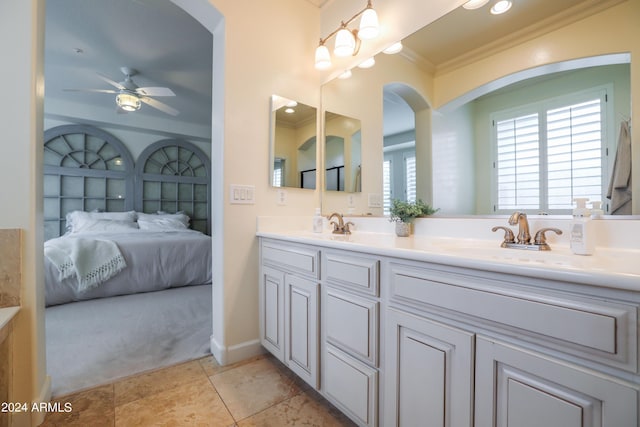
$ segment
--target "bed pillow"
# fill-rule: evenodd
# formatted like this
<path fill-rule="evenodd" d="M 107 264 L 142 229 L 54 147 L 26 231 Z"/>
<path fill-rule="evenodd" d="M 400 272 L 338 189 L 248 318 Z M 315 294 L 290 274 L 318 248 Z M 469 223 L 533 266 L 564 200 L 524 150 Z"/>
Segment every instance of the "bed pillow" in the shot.
<path fill-rule="evenodd" d="M 138 212 L 137 215 L 138 221 L 142 220 L 145 221 L 156 221 L 159 219 L 169 219 L 176 220 L 180 222 L 187 228 L 189 227 L 190 217 L 182 212 L 178 212 L 174 214 L 165 213 L 160 211 L 156 214 L 150 214 Z"/>
<path fill-rule="evenodd" d="M 188 226 L 184 224 L 183 220 L 162 215 L 151 215 L 156 218 L 138 218 L 138 225 L 140 230 L 155 231 L 174 231 L 187 230 Z"/>
<path fill-rule="evenodd" d="M 83 219 L 75 224 L 72 233 L 101 232 L 128 232 L 132 230 L 136 230 L 139 228 L 137 222 L 119 220 L 101 219 Z"/>
<path fill-rule="evenodd" d="M 86 212 L 77 210 L 71 212 L 66 215 L 66 226 L 68 231 L 73 232 L 79 231 L 86 226 L 83 224 L 87 221 L 104 220 L 112 220 L 125 222 L 135 224 L 136 216 L 136 211 L 120 212 Z"/>

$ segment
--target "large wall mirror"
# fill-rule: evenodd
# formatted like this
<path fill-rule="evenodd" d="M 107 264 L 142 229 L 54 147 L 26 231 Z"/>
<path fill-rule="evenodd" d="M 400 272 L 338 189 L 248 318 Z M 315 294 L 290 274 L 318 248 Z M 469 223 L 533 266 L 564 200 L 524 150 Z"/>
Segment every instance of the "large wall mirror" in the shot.
<path fill-rule="evenodd" d="M 403 40 L 404 52 L 396 55 L 378 54 L 373 69 L 354 69 L 351 79 L 330 81 L 322 87 L 322 108 L 360 117 L 362 122 L 362 193 L 354 200 L 323 193 L 323 212 L 353 210 L 357 214 L 384 215 L 391 199 L 421 198 L 440 209 L 439 215 L 482 215 L 505 214 L 518 208 L 533 213 L 569 214 L 573 198 L 584 194 L 604 201 L 606 213 L 611 213 L 612 203 L 606 197 L 610 182 L 621 162 L 632 162 L 629 157 L 616 160 L 618 141 L 623 123 L 630 123 L 632 91 L 640 89 L 631 87 L 631 51 L 640 49 L 640 37 L 630 41 L 625 31 L 639 36 L 637 28 L 626 28 L 630 20 L 614 18 L 627 14 L 631 2 L 610 2 L 611 10 L 593 9 L 586 22 L 577 22 L 571 12 L 594 4 L 581 0 L 562 2 L 541 0 L 528 4 L 519 2 L 506 14 L 497 18 L 489 13 L 490 4 L 477 10 L 457 9 Z M 534 151 L 513 149 L 518 133 L 526 130 L 519 121 L 535 113 L 538 117 L 541 143 Z M 596 27 L 624 29 L 597 48 L 587 49 L 575 40 L 588 39 L 588 28 Z M 537 59 L 551 45 L 557 61 L 535 66 Z M 592 144 L 593 134 L 575 124 L 584 118 L 602 141 Z M 539 37 L 525 36 L 530 25 L 537 25 Z M 528 176 L 526 163 L 535 159 L 536 165 Z M 549 17 L 563 17 L 562 25 L 553 24 Z M 636 214 L 640 211 L 624 210 L 615 213 Z M 560 125 L 555 134 L 547 130 Z"/>
<path fill-rule="evenodd" d="M 271 95 L 271 149 L 269 185 L 276 187 L 290 187 L 310 189 L 316 189 L 316 173 L 317 163 L 316 158 L 317 144 L 316 140 L 317 108 L 278 95 Z"/>

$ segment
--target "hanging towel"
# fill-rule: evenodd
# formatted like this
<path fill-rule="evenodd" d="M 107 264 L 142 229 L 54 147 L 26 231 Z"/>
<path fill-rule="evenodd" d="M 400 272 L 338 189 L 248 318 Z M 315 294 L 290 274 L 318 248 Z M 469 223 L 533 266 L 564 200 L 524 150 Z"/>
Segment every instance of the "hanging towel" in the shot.
<path fill-rule="evenodd" d="M 628 121 L 622 121 L 621 126 L 616 155 L 607 194 L 607 198 L 611 200 L 611 214 L 628 215 L 632 214 L 631 205 L 632 196 L 631 173 L 631 139 L 629 125 Z"/>
<path fill-rule="evenodd" d="M 113 241 L 76 238 L 58 238 L 45 242 L 44 251 L 45 256 L 54 264 L 60 273 L 60 279 L 76 276 L 77 280 L 77 291 L 81 293 L 97 286 L 119 272 L 126 267 L 126 262 L 117 245 Z"/>

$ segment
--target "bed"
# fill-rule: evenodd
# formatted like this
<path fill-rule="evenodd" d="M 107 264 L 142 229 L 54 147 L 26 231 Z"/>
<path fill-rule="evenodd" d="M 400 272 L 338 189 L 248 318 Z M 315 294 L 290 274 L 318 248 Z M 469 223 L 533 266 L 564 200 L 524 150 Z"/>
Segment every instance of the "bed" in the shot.
<path fill-rule="evenodd" d="M 49 306 L 78 301 L 162 290 L 176 287 L 211 284 L 210 193 L 210 163 L 208 157 L 196 146 L 186 141 L 171 139 L 157 141 L 143 150 L 135 164 L 125 145 L 114 136 L 96 127 L 84 125 L 64 125 L 45 131 L 44 158 L 45 275 L 45 305 Z M 120 258 L 112 267 L 107 266 L 117 253 Z M 94 279 L 87 285 L 85 271 L 89 272 Z"/>
<path fill-rule="evenodd" d="M 146 147 L 135 162 L 124 144 L 114 136 L 96 127 L 84 125 L 65 125 L 46 130 L 44 150 L 45 315 L 47 346 L 47 369 L 52 378 L 52 389 L 54 396 L 70 393 L 144 371 L 199 358 L 209 354 L 212 323 L 211 282 L 210 187 L 210 160 L 197 146 L 182 140 L 162 139 Z"/>

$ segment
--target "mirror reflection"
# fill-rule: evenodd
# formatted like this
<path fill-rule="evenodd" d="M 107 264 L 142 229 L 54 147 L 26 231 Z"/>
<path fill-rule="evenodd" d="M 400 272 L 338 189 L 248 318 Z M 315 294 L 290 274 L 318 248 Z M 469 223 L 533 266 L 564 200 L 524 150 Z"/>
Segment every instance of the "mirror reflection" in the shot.
<path fill-rule="evenodd" d="M 511 39 L 507 48 L 500 42 L 501 33 L 488 33 L 494 27 L 506 28 L 515 24 L 489 24 L 490 16 L 460 8 L 403 40 L 406 49 L 399 55 L 377 54 L 375 67 L 367 70 L 354 69 L 352 78 L 345 81 L 334 80 L 323 86 L 323 104 L 339 110 L 356 98 L 362 110 L 363 132 L 367 134 L 364 167 L 367 171 L 362 184 L 367 200 L 356 200 L 356 213 L 381 215 L 386 213 L 391 199 L 421 198 L 440 210 L 438 215 L 483 215 L 511 213 L 516 208 L 535 214 L 569 214 L 575 197 L 586 196 L 595 201 L 603 200 L 605 213 L 612 214 L 611 200 L 606 197 L 616 166 L 616 152 L 623 123 L 631 123 L 630 55 L 618 46 L 629 46 L 625 40 L 613 37 L 593 51 L 594 57 L 583 57 L 584 50 L 576 51 L 575 40 L 585 36 L 586 23 L 574 26 L 570 17 L 560 32 L 528 39 L 526 51 Z M 532 52 L 540 52 L 551 38 L 562 47 L 556 61 L 540 67 Z M 520 122 L 535 115 L 536 145 L 527 147 L 520 136 L 527 128 Z M 536 1 L 535 21 L 541 21 L 554 8 L 571 6 L 548 0 Z M 346 210 L 345 201 L 324 194 L 322 210 Z M 513 18 L 521 29 L 530 24 L 521 19 L 531 10 L 526 10 Z M 449 38 L 450 28 L 465 28 L 458 34 Z M 596 11 L 589 19 L 598 24 L 602 19 Z M 349 95 L 338 99 L 338 88 Z M 382 209 L 370 200 L 382 199 Z M 590 122 L 583 126 L 578 124 L 582 119 Z"/>
<path fill-rule="evenodd" d="M 325 191 L 361 192 L 361 149 L 362 145 L 361 134 L 361 124 L 360 120 L 326 111 L 324 116 L 325 120 Z"/>
<path fill-rule="evenodd" d="M 271 95 L 271 148 L 270 175 L 270 185 L 274 187 L 290 187 L 310 189 L 316 189 L 316 126 L 317 108 L 277 95 Z"/>

